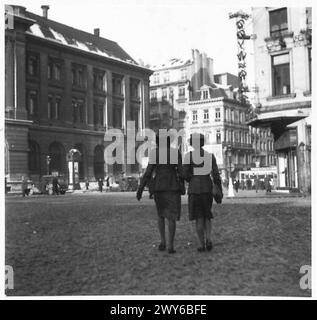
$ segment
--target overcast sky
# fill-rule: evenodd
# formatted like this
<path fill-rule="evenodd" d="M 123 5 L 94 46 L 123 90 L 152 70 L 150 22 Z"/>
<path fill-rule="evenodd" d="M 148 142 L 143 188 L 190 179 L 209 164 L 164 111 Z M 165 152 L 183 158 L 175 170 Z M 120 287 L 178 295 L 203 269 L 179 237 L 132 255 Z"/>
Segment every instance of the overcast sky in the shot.
<path fill-rule="evenodd" d="M 192 48 L 204 51 L 214 60 L 214 73 L 229 72 L 237 74 L 237 62 L 236 57 L 237 49 L 235 20 L 229 20 L 229 13 L 242 7 L 235 7 L 229 1 L 223 1 L 222 4 L 231 4 L 224 6 L 214 5 L 215 1 L 201 0 L 178 0 L 160 1 L 152 0 L 148 1 L 140 0 L 96 0 L 71 2 L 66 0 L 44 1 L 34 0 L 30 1 L 17 1 L 13 3 L 23 5 L 30 11 L 42 15 L 41 4 L 47 4 L 51 6 L 48 14 L 50 19 L 90 32 L 95 28 L 100 28 L 101 36 L 116 41 L 136 60 L 142 59 L 146 63 L 154 65 L 175 57 L 190 58 Z M 243 9 L 250 12 L 251 8 L 245 7 Z"/>

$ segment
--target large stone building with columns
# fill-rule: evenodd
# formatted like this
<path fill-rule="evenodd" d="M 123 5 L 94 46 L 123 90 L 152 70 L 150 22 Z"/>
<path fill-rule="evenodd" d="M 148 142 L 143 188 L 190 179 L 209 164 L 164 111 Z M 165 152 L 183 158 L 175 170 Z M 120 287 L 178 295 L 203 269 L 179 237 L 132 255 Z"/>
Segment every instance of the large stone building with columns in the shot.
<path fill-rule="evenodd" d="M 149 126 L 149 78 L 152 70 L 139 66 L 117 43 L 101 37 L 97 28 L 91 34 L 48 19 L 48 6 L 42 6 L 43 16 L 34 14 L 19 6 L 7 7 L 6 15 L 9 22 L 5 31 L 5 171 L 8 182 L 21 180 L 21 176 L 27 176 L 36 182 L 42 175 L 56 173 L 68 177 L 69 171 L 68 162 L 70 158 L 69 150 L 75 149 L 79 151 L 77 171 L 79 180 L 103 178 L 107 173 L 120 174 L 123 170 L 127 174 L 137 174 L 140 169 L 138 165 L 106 165 L 104 157 L 104 149 L 106 145 L 104 138 L 106 129 L 115 128 L 125 131 L 128 120 L 134 120 L 138 130 Z"/>

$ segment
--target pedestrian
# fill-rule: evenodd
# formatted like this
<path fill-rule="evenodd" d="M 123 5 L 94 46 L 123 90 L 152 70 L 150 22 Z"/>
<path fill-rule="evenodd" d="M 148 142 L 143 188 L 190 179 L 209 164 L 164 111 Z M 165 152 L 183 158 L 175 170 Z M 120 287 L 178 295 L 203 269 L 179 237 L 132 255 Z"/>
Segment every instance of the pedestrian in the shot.
<path fill-rule="evenodd" d="M 252 186 L 252 181 L 248 178 L 246 182 L 247 186 L 247 190 L 251 190 Z"/>
<path fill-rule="evenodd" d="M 58 185 L 59 187 L 58 182 L 58 178 L 55 176 L 54 175 L 52 183 L 53 187 L 53 195 L 57 195 L 59 194 L 59 190 Z"/>
<path fill-rule="evenodd" d="M 271 186 L 270 179 L 269 177 L 265 177 L 264 183 L 265 185 L 266 192 L 271 192 Z"/>
<path fill-rule="evenodd" d="M 107 192 L 110 188 L 110 177 L 111 176 L 107 175 L 105 180 L 106 182 L 106 190 Z"/>
<path fill-rule="evenodd" d="M 201 246 L 197 249 L 199 252 L 210 251 L 213 246 L 211 238 L 211 233 L 212 225 L 211 220 L 213 217 L 212 211 L 213 195 L 213 188 L 218 188 L 222 195 L 222 184 L 215 156 L 209 153 L 203 149 L 204 143 L 204 135 L 200 134 L 192 134 L 190 138 L 190 144 L 195 150 L 186 154 L 184 162 L 184 168 L 183 172 L 185 180 L 189 182 L 188 189 L 188 200 L 189 220 L 191 221 L 196 220 L 196 231 Z M 195 159 L 201 158 L 203 157 L 204 162 L 195 163 Z M 207 169 L 197 173 L 197 169 L 204 167 L 205 165 Z M 198 143 L 192 142 L 199 140 L 199 148 L 197 145 Z"/>
<path fill-rule="evenodd" d="M 158 136 L 156 139 L 156 148 L 150 152 L 149 163 L 143 176 L 137 191 L 136 199 L 140 200 L 145 186 L 150 184 L 153 193 L 158 215 L 158 227 L 161 241 L 158 247 L 159 251 L 164 251 L 166 248 L 165 225 L 165 220 L 167 220 L 168 228 L 168 253 L 172 254 L 176 252 L 174 248 L 174 241 L 176 229 L 176 221 L 180 220 L 181 206 L 181 194 L 183 190 L 182 165 L 181 155 L 177 149 L 171 147 L 171 140 L 168 135 L 166 138 L 166 145 L 161 145 Z M 164 163 L 159 163 L 160 155 L 166 155 Z"/>
<path fill-rule="evenodd" d="M 85 183 L 86 191 L 90 190 L 89 189 L 89 181 L 87 178 Z"/>
<path fill-rule="evenodd" d="M 238 192 L 240 184 L 239 180 L 236 180 L 234 184 L 235 189 L 238 194 Z"/>
<path fill-rule="evenodd" d="M 254 183 L 255 189 L 257 194 L 259 187 L 259 179 L 257 178 L 255 178 Z"/>
<path fill-rule="evenodd" d="M 244 190 L 245 190 L 245 182 L 243 179 L 241 182 L 241 189 Z"/>
<path fill-rule="evenodd" d="M 28 186 L 28 182 L 26 177 L 22 176 L 21 188 L 22 190 L 22 195 L 24 198 L 27 194 L 28 197 L 29 193 Z"/>
<path fill-rule="evenodd" d="M 103 186 L 104 184 L 102 178 L 99 178 L 98 183 L 99 191 L 102 192 Z"/>

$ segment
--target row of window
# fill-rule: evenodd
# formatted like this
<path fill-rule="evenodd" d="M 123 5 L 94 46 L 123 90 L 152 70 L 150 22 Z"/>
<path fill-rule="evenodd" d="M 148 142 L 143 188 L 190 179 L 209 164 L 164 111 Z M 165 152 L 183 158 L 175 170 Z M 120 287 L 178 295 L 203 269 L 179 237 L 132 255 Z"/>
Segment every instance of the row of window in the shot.
<path fill-rule="evenodd" d="M 71 70 L 71 82 L 74 88 L 85 89 L 87 88 L 87 69 L 85 65 L 81 65 L 76 63 L 72 63 Z M 63 61 L 59 59 L 49 57 L 48 60 L 47 71 L 47 75 L 48 79 L 53 81 L 58 82 L 62 81 L 64 76 L 63 71 Z M 27 65 L 26 69 L 28 75 L 34 78 L 39 77 L 40 71 L 39 54 L 29 52 L 27 55 Z M 99 91 L 105 92 L 106 88 L 106 75 L 105 71 L 97 69 L 93 69 L 93 86 L 94 90 Z M 123 76 L 114 74 L 112 76 L 112 92 L 116 95 L 123 95 Z M 132 98 L 140 98 L 140 80 L 130 78 L 130 94 Z"/>
<path fill-rule="evenodd" d="M 161 91 L 161 96 L 162 100 L 167 100 L 169 96 L 171 98 L 172 98 L 174 94 L 174 92 L 173 88 L 162 88 Z M 186 91 L 186 90 L 185 86 L 179 86 L 178 89 L 178 98 L 182 98 L 185 97 Z M 151 90 L 150 93 L 151 100 L 153 101 L 157 100 L 158 96 L 158 90 Z"/>
<path fill-rule="evenodd" d="M 87 109 L 85 99 L 73 98 L 72 101 L 72 120 L 74 124 L 83 124 L 87 123 Z M 62 105 L 62 98 L 57 95 L 49 95 L 47 103 L 47 118 L 54 121 L 61 119 Z M 28 114 L 32 119 L 37 118 L 39 114 L 38 101 L 38 92 L 34 90 L 27 91 L 27 108 Z M 94 122 L 95 125 L 104 126 L 104 103 L 96 101 L 93 106 Z M 123 120 L 123 109 L 122 105 L 115 105 L 113 109 L 113 126 L 117 128 L 122 128 Z M 131 115 L 131 120 L 135 122 L 137 129 L 139 124 L 139 110 L 132 108 Z"/>
<path fill-rule="evenodd" d="M 245 124 L 245 113 L 237 110 L 231 110 L 226 108 L 225 111 L 225 119 L 223 119 L 233 123 Z M 217 122 L 221 121 L 221 108 L 215 108 L 214 111 L 214 121 Z M 209 122 L 210 118 L 210 109 L 204 109 L 203 112 L 203 121 L 204 123 Z M 198 121 L 198 110 L 193 110 L 192 113 L 192 123 L 197 125 Z"/>
<path fill-rule="evenodd" d="M 171 81 L 170 72 L 171 71 L 165 71 L 161 73 L 157 72 L 156 72 L 152 75 L 153 79 L 153 84 L 167 83 Z M 184 68 L 176 71 L 180 72 L 179 73 L 179 75 L 177 78 L 177 80 L 186 81 L 187 79 L 187 70 L 188 69 Z"/>

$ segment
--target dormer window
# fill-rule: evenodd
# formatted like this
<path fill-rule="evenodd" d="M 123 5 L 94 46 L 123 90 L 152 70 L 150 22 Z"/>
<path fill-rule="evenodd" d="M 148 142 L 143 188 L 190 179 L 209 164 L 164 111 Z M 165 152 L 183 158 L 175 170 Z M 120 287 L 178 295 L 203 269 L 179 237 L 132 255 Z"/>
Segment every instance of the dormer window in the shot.
<path fill-rule="evenodd" d="M 209 97 L 208 90 L 203 90 L 202 94 L 203 92 L 203 99 L 208 99 Z"/>

